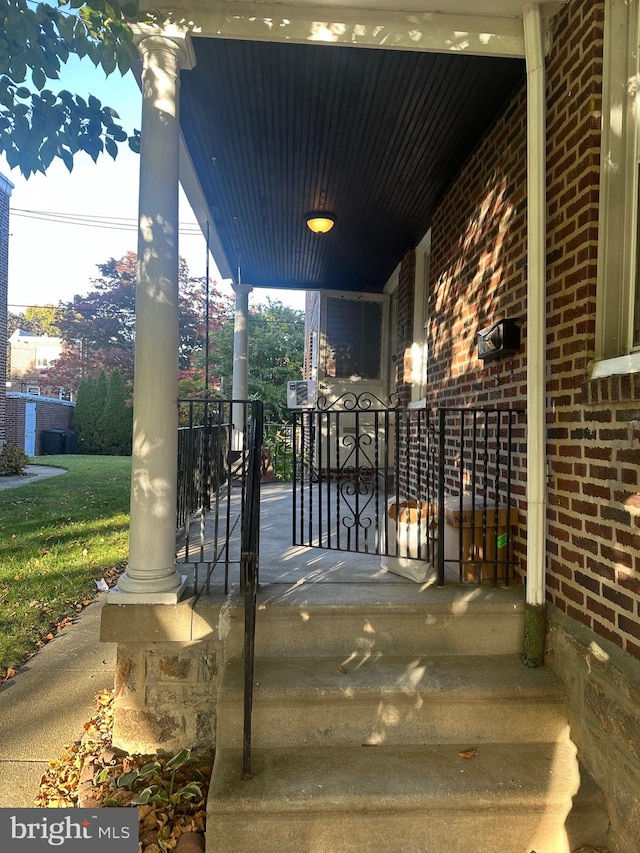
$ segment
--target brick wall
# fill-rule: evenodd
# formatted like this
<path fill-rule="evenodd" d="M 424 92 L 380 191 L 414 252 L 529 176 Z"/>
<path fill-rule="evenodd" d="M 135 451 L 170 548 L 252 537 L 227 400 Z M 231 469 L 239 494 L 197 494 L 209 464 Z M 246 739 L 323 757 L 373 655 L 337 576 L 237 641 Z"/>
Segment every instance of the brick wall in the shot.
<path fill-rule="evenodd" d="M 640 659 L 640 497 L 637 474 L 640 463 L 640 380 L 634 375 L 590 382 L 587 371 L 594 356 L 603 10 L 601 0 L 572 0 L 554 20 L 552 48 L 547 58 L 547 349 L 548 563 L 548 599 L 559 609 Z M 432 259 L 430 281 L 429 406 L 526 406 L 526 94 L 523 89 L 515 98 L 471 157 L 439 207 L 432 223 Z M 484 365 L 477 357 L 476 332 L 504 316 L 522 319 L 523 350 L 513 358 Z M 516 437 L 518 448 L 516 491 L 520 508 L 525 509 L 526 460 L 523 429 Z M 525 568 L 524 531 L 519 546 L 521 569 Z"/>
<path fill-rule="evenodd" d="M 41 451 L 41 434 L 43 430 L 58 429 L 72 429 L 75 406 L 69 402 L 21 394 L 9 393 L 6 400 L 6 440 L 9 444 L 24 448 L 25 419 L 26 402 L 36 402 L 36 438 L 35 447 L 37 456 Z"/>

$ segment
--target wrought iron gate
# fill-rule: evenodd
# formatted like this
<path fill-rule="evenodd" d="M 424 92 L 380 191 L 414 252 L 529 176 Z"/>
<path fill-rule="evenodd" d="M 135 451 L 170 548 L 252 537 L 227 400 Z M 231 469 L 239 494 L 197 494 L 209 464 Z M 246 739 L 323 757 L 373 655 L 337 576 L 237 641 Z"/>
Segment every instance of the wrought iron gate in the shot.
<path fill-rule="evenodd" d="M 319 398 L 317 408 L 296 413 L 294 427 L 293 545 L 379 555 L 387 566 L 395 561 L 428 564 L 443 584 L 447 574 L 462 581 L 508 581 L 513 576 L 514 554 L 512 530 L 518 525 L 517 491 L 513 483 L 516 425 L 523 412 L 511 409 L 402 408 L 393 397 L 387 404 L 370 394 L 345 393 L 332 402 Z"/>

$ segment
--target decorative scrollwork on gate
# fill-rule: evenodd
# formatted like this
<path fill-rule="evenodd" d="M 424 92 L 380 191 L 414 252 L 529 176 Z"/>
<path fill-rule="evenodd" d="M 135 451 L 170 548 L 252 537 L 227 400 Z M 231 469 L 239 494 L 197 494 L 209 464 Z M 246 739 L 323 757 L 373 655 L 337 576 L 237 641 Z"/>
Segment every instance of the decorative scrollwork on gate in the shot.
<path fill-rule="evenodd" d="M 374 522 L 371 516 L 366 514 L 373 497 L 373 486 L 376 475 L 375 462 L 367 452 L 367 447 L 374 443 L 372 436 L 368 434 L 344 436 L 341 441 L 343 447 L 348 448 L 348 455 L 338 471 L 338 488 L 343 504 L 340 522 L 342 526 L 356 533 L 363 531 L 365 535 Z"/>
<path fill-rule="evenodd" d="M 372 393 L 367 391 L 358 394 L 348 391 L 331 401 L 324 395 L 317 396 L 316 409 L 323 412 L 331 411 L 360 412 L 368 412 L 390 410 L 397 410 L 400 406 L 400 400 L 397 394 L 392 394 L 386 402 L 382 400 Z"/>

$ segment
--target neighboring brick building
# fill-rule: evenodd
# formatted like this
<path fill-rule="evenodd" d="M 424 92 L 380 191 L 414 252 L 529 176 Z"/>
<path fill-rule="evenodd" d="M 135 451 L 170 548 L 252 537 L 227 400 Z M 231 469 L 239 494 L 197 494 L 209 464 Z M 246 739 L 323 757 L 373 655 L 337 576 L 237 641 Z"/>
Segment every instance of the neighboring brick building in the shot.
<path fill-rule="evenodd" d="M 42 455 L 42 433 L 46 430 L 71 430 L 76 404 L 58 399 L 14 392 L 9 392 L 6 396 L 6 443 L 22 448 L 28 456 Z M 75 441 L 70 440 L 65 452 L 70 452 L 69 447 L 75 452 Z"/>
<path fill-rule="evenodd" d="M 8 253 L 9 231 L 9 199 L 14 185 L 4 176 L 0 173 L 0 448 L 6 440 L 6 383 L 7 373 L 6 368 L 8 305 Z"/>

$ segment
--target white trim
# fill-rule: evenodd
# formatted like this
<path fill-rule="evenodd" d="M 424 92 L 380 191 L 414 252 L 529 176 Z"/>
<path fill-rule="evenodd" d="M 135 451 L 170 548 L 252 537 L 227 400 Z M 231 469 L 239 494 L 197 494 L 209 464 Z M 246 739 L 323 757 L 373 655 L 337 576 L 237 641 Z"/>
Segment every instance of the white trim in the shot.
<path fill-rule="evenodd" d="M 599 193 L 598 249 L 595 359 L 614 360 L 629 353 L 632 347 L 636 256 L 637 252 L 638 148 L 638 48 L 639 27 L 638 0 L 606 0 L 604 22 L 602 118 L 600 186 Z"/>
<path fill-rule="evenodd" d="M 399 284 L 399 276 L 400 272 L 401 264 L 398 264 L 397 266 L 389 277 L 383 289 L 383 293 L 391 295 L 397 291 Z"/>
<path fill-rule="evenodd" d="M 413 401 L 425 397 L 427 385 L 428 349 L 429 293 L 428 286 L 431 258 L 431 228 L 416 247 L 415 258 L 413 320 L 411 355 L 411 395 Z"/>
<path fill-rule="evenodd" d="M 223 279 L 234 278 L 235 274 L 223 248 L 214 218 L 207 202 L 201 185 L 181 132 L 179 147 L 179 167 L 180 183 L 195 216 L 204 237 L 207 232 L 207 222 L 209 226 L 209 248 L 218 270 Z"/>
<path fill-rule="evenodd" d="M 523 21 L 527 54 L 527 186 L 528 208 L 527 233 L 527 294 L 528 316 L 527 343 L 527 557 L 526 602 L 537 607 L 545 603 L 546 535 L 546 479 L 545 330 L 546 309 L 545 296 L 546 272 L 546 106 L 545 73 L 542 21 L 539 6 L 523 6 Z"/>
<path fill-rule="evenodd" d="M 334 393 L 341 394 L 343 388 L 348 389 L 354 386 L 363 391 L 367 389 L 377 389 L 376 393 L 380 397 L 380 391 L 385 386 L 388 373 L 388 347 L 389 335 L 388 322 L 390 298 L 388 294 L 363 292 L 321 290 L 319 341 L 318 384 L 319 393 L 328 394 Z M 326 373 L 327 355 L 327 339 L 328 299 L 358 302 L 377 302 L 381 307 L 380 373 L 378 379 L 328 376 Z"/>
<path fill-rule="evenodd" d="M 448 52 L 508 57 L 523 57 L 525 52 L 521 18 L 493 15 L 467 15 L 438 12 L 362 9 L 337 6 L 249 2 L 211 2 L 207 0 L 175 0 L 169 10 L 160 8 L 161 14 L 167 14 L 165 25 L 187 26 L 193 36 L 217 37 L 301 43 L 321 43 L 433 52 Z"/>
<path fill-rule="evenodd" d="M 640 352 L 634 352 L 628 355 L 602 360 L 596 363 L 591 374 L 590 379 L 596 379 L 603 378 L 615 375 L 624 375 L 637 372 L 640 372 Z"/>

